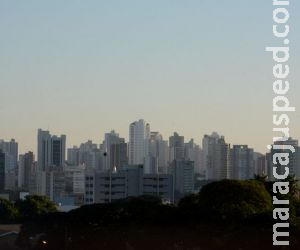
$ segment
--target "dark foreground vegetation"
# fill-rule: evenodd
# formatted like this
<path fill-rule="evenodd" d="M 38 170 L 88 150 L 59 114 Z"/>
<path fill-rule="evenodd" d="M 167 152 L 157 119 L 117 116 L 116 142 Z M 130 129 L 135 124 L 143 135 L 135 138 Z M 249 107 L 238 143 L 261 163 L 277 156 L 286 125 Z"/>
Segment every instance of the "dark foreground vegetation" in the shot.
<path fill-rule="evenodd" d="M 144 196 L 123 200 L 110 204 L 98 204 L 85 206 L 67 213 L 60 213 L 56 211 L 54 206 L 47 199 L 34 196 L 29 196 L 26 200 L 15 205 L 6 204 L 7 209 L 0 208 L 0 221 L 6 218 L 11 218 L 11 222 L 15 220 L 21 220 L 22 228 L 16 243 L 21 249 L 70 249 L 74 250 L 97 249 L 126 249 L 130 250 L 183 249 L 200 250 L 223 249 L 233 250 L 262 249 L 300 249 L 300 231 L 298 227 L 297 219 L 300 215 L 299 199 L 297 197 L 297 187 L 293 178 L 290 179 L 290 192 L 285 198 L 290 199 L 290 238 L 290 247 L 273 247 L 273 234 L 272 229 L 275 222 L 272 217 L 272 183 L 260 177 L 255 180 L 247 181 L 240 181 L 226 180 L 209 184 L 204 187 L 200 193 L 184 197 L 177 206 L 162 204 L 160 198 L 149 196 Z M 1 215 L 5 209 L 6 217 Z"/>

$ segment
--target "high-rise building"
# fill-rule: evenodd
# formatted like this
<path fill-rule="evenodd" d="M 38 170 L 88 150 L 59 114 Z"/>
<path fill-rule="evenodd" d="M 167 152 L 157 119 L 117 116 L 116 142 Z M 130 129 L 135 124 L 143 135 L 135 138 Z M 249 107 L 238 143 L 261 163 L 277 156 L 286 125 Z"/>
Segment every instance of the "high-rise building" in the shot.
<path fill-rule="evenodd" d="M 162 135 L 158 132 L 151 132 L 150 135 L 149 146 L 149 150 L 148 154 L 145 159 L 145 161 L 144 172 L 148 174 L 165 173 L 167 173 L 168 162 L 169 158 L 169 153 L 168 142 L 163 140 L 163 139 Z"/>
<path fill-rule="evenodd" d="M 203 139 L 202 140 L 203 160 L 202 158 L 202 162 L 203 161 L 202 165 L 205 171 L 207 177 L 208 173 L 206 172 L 208 171 L 207 167 L 208 163 L 207 164 L 208 158 L 209 145 L 212 144 L 216 143 L 217 141 L 220 137 L 217 132 L 214 132 L 210 135 L 204 135 Z"/>
<path fill-rule="evenodd" d="M 202 164 L 203 164 L 203 152 L 199 145 L 196 144 L 192 138 L 189 142 L 185 143 L 184 156 L 185 160 L 192 161 L 194 162 L 195 172 L 196 173 L 200 174 L 204 174 L 205 172 L 205 171 Z"/>
<path fill-rule="evenodd" d="M 170 151 L 169 156 L 169 161 L 170 163 L 174 161 L 175 160 L 183 160 L 184 158 L 184 136 L 178 136 L 180 135 L 176 132 L 174 132 L 173 136 L 170 136 L 169 139 L 169 147 Z"/>
<path fill-rule="evenodd" d="M 127 145 L 124 138 L 120 138 L 118 133 L 116 133 L 113 129 L 110 133 L 106 133 L 104 137 L 103 146 L 105 153 L 106 156 L 104 160 L 104 170 L 111 170 L 116 167 L 117 168 L 121 168 L 123 164 L 124 165 L 128 164 L 127 147 Z"/>
<path fill-rule="evenodd" d="M 166 140 L 160 140 L 158 144 L 158 150 L 159 154 L 158 159 L 158 169 L 159 173 L 166 173 L 168 172 L 169 154 L 169 148 L 168 141 Z"/>
<path fill-rule="evenodd" d="M 115 170 L 119 171 L 126 165 L 128 165 L 128 156 L 127 151 L 128 153 L 128 147 L 127 143 L 125 143 L 124 139 L 120 138 L 120 142 L 111 144 L 110 147 L 110 166 L 111 170 Z"/>
<path fill-rule="evenodd" d="M 230 164 L 231 172 L 230 170 L 231 176 L 228 177 L 238 180 L 245 180 L 250 179 L 254 177 L 254 154 L 253 149 L 247 147 L 249 146 L 245 145 L 233 145 L 233 147 L 230 151 L 230 158 L 231 166 Z"/>
<path fill-rule="evenodd" d="M 64 166 L 65 162 L 66 140 L 66 136 L 64 135 L 59 136 L 61 137 L 56 136 L 52 136 L 49 132 L 50 131 L 44 131 L 40 129 L 38 131 L 38 166 L 40 170 L 44 171 L 48 169 L 50 167 L 60 167 Z"/>
<path fill-rule="evenodd" d="M 5 154 L 0 148 L 0 192 L 3 192 L 5 189 Z"/>
<path fill-rule="evenodd" d="M 254 152 L 254 174 L 256 175 L 263 176 L 267 176 L 267 162 L 266 155 L 256 152 Z"/>
<path fill-rule="evenodd" d="M 175 203 L 177 201 L 187 194 L 194 192 L 194 177 L 195 179 L 194 162 L 192 161 L 176 160 L 172 160 L 174 161 L 170 164 L 169 171 L 169 173 L 173 176 L 174 194 L 173 196 L 175 200 L 174 199 Z"/>
<path fill-rule="evenodd" d="M 0 148 L 5 155 L 5 189 L 8 190 L 14 190 L 17 186 L 18 163 L 18 144 L 13 138 L 12 140 L 7 142 L 3 140 L 0 140 Z"/>
<path fill-rule="evenodd" d="M 129 131 L 129 164 L 133 165 L 144 164 L 145 157 L 148 155 L 149 151 L 150 129 L 150 125 L 143 120 L 141 119 L 138 121 L 136 121 L 130 124 Z"/>
<path fill-rule="evenodd" d="M 76 166 L 80 165 L 80 149 L 76 146 L 72 147 L 74 148 L 68 148 L 67 151 L 67 161 L 68 165 Z"/>
<path fill-rule="evenodd" d="M 0 150 L 1 148 L 4 154 L 5 152 L 6 162 L 5 171 L 10 172 L 17 172 L 18 166 L 18 144 L 14 139 L 10 139 L 12 140 L 7 142 L 3 140 L 0 140 Z"/>
<path fill-rule="evenodd" d="M 84 165 L 88 167 L 91 167 L 95 169 L 100 170 L 100 169 L 102 165 L 102 155 L 100 149 L 99 149 L 97 144 L 93 143 L 90 139 L 86 142 L 81 144 L 80 147 L 74 146 L 73 148 L 69 148 L 68 151 L 68 157 L 67 155 L 68 160 L 67 162 L 69 166 L 75 166 Z"/>
<path fill-rule="evenodd" d="M 31 173 L 33 172 L 34 156 L 33 152 L 29 152 L 27 153 L 19 156 L 19 162 L 18 181 L 18 185 L 19 187 L 25 189 L 23 190 L 29 191 L 29 186 Z"/>
<path fill-rule="evenodd" d="M 230 178 L 230 164 L 229 160 L 230 152 L 230 145 L 226 144 L 223 136 L 220 137 L 216 136 L 209 136 L 205 135 L 204 140 L 204 145 L 203 149 L 207 150 L 206 152 L 205 150 L 206 158 L 206 176 L 207 180 L 219 180 L 226 179 Z"/>
<path fill-rule="evenodd" d="M 276 167 L 276 170 L 277 174 L 282 175 L 285 173 L 285 167 L 288 167 L 290 176 L 291 175 L 295 175 L 296 179 L 300 179 L 300 148 L 298 145 L 298 140 L 296 140 L 292 138 L 288 138 L 288 140 L 284 141 L 276 141 L 273 146 L 269 153 L 267 154 L 268 178 L 271 180 L 276 180 L 274 177 L 273 172 L 273 168 Z M 282 165 L 278 163 L 274 163 L 274 161 L 273 157 L 275 153 L 284 153 L 288 154 L 289 163 L 286 165 Z M 294 147 L 295 151 L 294 153 L 287 147 L 290 146 Z M 278 149 L 274 148 L 276 144 L 276 146 L 280 147 Z"/>

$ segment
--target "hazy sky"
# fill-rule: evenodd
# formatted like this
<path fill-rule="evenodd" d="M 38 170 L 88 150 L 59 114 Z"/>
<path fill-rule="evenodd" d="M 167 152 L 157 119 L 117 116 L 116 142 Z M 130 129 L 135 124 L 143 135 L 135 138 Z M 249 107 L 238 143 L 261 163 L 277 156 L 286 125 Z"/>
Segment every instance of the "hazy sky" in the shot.
<path fill-rule="evenodd" d="M 272 100 L 275 96 L 272 89 L 274 78 L 271 68 L 275 65 L 270 52 L 265 52 L 266 46 L 284 46 L 283 39 L 275 38 L 272 32 L 274 1 L 250 0 L 225 1 L 221 0 L 106 0 L 65 1 L 57 0 L 46 1 L 32 0 L 23 1 L 0 0 L 0 138 L 7 139 L 14 138 L 20 143 L 20 151 L 36 150 L 37 128 L 50 129 L 52 134 L 66 134 L 68 147 L 91 139 L 99 144 L 104 134 L 113 128 L 127 139 L 129 122 L 142 118 L 149 122 L 152 130 L 161 132 L 166 139 L 175 131 L 200 143 L 204 134 L 216 131 L 224 135 L 227 142 L 233 144 L 248 144 L 258 151 L 266 152 L 266 145 L 272 142 L 273 132 L 272 113 Z M 299 44 L 300 1 L 290 1 L 289 39 L 291 48 L 289 81 L 290 89 L 287 96 L 297 112 L 300 108 L 299 64 L 300 54 Z M 290 114 L 290 130 L 293 137 L 300 139 L 300 115 L 296 112 Z"/>

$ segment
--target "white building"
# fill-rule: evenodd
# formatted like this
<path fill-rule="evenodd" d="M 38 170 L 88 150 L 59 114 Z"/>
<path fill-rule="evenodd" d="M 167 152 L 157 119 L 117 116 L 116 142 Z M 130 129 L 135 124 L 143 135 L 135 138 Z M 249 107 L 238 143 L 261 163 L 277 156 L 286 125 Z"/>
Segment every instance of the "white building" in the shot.
<path fill-rule="evenodd" d="M 144 160 L 147 155 L 148 155 L 149 151 L 150 129 L 150 125 L 143 120 L 141 119 L 138 121 L 136 121 L 130 124 L 129 131 L 129 164 L 133 165 L 144 164 Z"/>

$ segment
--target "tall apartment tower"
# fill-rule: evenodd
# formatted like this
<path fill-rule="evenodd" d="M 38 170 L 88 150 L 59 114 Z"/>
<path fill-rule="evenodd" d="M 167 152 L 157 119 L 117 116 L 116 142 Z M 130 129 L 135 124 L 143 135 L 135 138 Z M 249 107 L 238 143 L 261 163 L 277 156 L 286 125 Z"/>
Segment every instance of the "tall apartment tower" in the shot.
<path fill-rule="evenodd" d="M 149 151 L 150 129 L 150 125 L 147 123 L 142 119 L 138 120 L 140 121 L 136 121 L 130 124 L 129 129 L 129 164 L 133 165 L 144 164 L 144 160 L 147 155 L 148 155 Z"/>
<path fill-rule="evenodd" d="M 249 146 L 246 145 L 233 145 L 233 148 L 229 151 L 231 152 L 230 156 L 231 166 L 231 175 L 230 177 L 237 180 L 245 180 L 250 179 L 254 177 L 254 154 L 253 149 L 247 147 Z"/>
<path fill-rule="evenodd" d="M 180 135 L 176 132 L 174 132 L 173 136 L 170 136 L 169 139 L 169 162 L 172 163 L 172 161 L 177 160 L 184 160 L 184 147 L 185 149 L 184 140 L 184 136 L 178 136 Z"/>
<path fill-rule="evenodd" d="M 12 171 L 17 171 L 18 163 L 18 143 L 13 139 L 10 140 L 12 141 L 8 141 L 0 140 L 0 149 L 2 149 L 2 152 L 5 153 L 6 163 L 5 167 L 5 171 L 11 172 Z"/>
<path fill-rule="evenodd" d="M 205 172 L 203 168 L 203 152 L 199 145 L 196 144 L 192 138 L 189 142 L 185 143 L 185 153 L 184 151 L 185 157 L 184 155 L 185 160 L 192 161 L 194 162 L 195 173 L 202 174 Z"/>
<path fill-rule="evenodd" d="M 111 144 L 110 149 L 110 164 L 111 170 L 121 171 L 124 166 L 128 165 L 128 147 L 127 142 L 126 144 L 124 140 L 117 143 Z"/>
<path fill-rule="evenodd" d="M 206 162 L 206 176 L 207 180 L 219 180 L 226 179 L 230 178 L 230 164 L 229 160 L 230 154 L 230 145 L 225 143 L 225 139 L 222 135 L 219 139 L 218 137 L 213 137 L 205 136 L 204 140 L 205 139 L 207 139 L 208 144 L 206 145 L 207 149 Z"/>
<path fill-rule="evenodd" d="M 13 139 L 9 141 L 0 140 L 0 151 L 1 149 L 4 154 L 5 160 L 5 169 L 4 167 L 5 175 L 5 189 L 8 190 L 13 190 L 16 188 L 17 184 L 18 161 L 18 143 Z"/>
<path fill-rule="evenodd" d="M 66 136 L 64 135 L 59 136 L 61 137 L 56 136 L 52 136 L 49 132 L 50 131 L 44 131 L 40 129 L 38 131 L 38 164 L 39 170 L 45 171 L 46 170 L 50 167 L 57 166 L 57 167 L 61 167 L 64 165 L 65 161 L 66 141 Z"/>
<path fill-rule="evenodd" d="M 218 133 L 214 132 L 210 135 L 204 135 L 203 139 L 202 140 L 203 158 L 203 167 L 205 171 L 207 177 L 207 174 L 208 176 L 207 169 L 208 171 L 207 166 L 208 155 L 209 145 L 212 144 L 216 143 L 219 138 L 220 140 L 220 137 Z"/>
<path fill-rule="evenodd" d="M 118 133 L 116 133 L 113 129 L 110 133 L 106 133 L 104 137 L 105 137 L 103 144 L 104 149 L 107 155 L 105 158 L 104 165 L 104 170 L 111 170 L 115 167 L 120 168 L 122 164 L 123 165 L 124 165 L 128 164 L 127 155 L 127 145 L 124 138 L 120 138 Z"/>
<path fill-rule="evenodd" d="M 29 152 L 19 156 L 19 162 L 18 181 L 18 185 L 19 187 L 25 189 L 23 190 L 29 191 L 30 177 L 33 171 L 34 161 L 34 156 L 33 152 L 30 152 L 29 150 Z"/>
<path fill-rule="evenodd" d="M 167 173 L 168 169 L 169 153 L 168 141 L 164 141 L 162 135 L 158 132 L 151 132 L 150 137 L 150 141 L 149 145 L 150 145 L 148 158 L 147 160 L 150 165 L 146 166 L 145 164 L 145 169 L 150 173 L 158 173 L 156 172 L 163 173 Z"/>
<path fill-rule="evenodd" d="M 284 141 L 277 141 L 273 144 L 279 147 L 279 149 L 274 149 L 274 145 L 269 154 L 267 154 L 267 158 L 268 178 L 271 180 L 276 180 L 274 177 L 273 172 L 273 168 L 276 167 L 276 173 L 280 175 L 284 175 L 285 173 L 285 167 L 288 167 L 290 176 L 291 175 L 295 175 L 297 180 L 298 179 L 300 178 L 300 148 L 298 145 L 298 140 L 296 140 L 292 138 L 288 138 L 288 140 Z M 287 165 L 282 165 L 278 163 L 274 163 L 273 159 L 273 155 L 276 153 L 284 153 L 288 154 L 289 162 Z M 288 150 L 288 146 L 285 150 L 285 145 L 294 147 L 295 151 L 294 154 L 289 148 Z M 298 185 L 300 185 L 299 182 Z"/>
<path fill-rule="evenodd" d="M 1 148 L 0 151 L 0 192 L 3 192 L 5 188 L 5 154 L 2 150 Z"/>
<path fill-rule="evenodd" d="M 194 192 L 194 162 L 192 161 L 178 160 L 173 160 L 169 167 L 169 173 L 172 174 L 173 178 L 174 190 L 174 200 L 176 203 L 180 199 L 186 195 L 191 193 Z"/>

